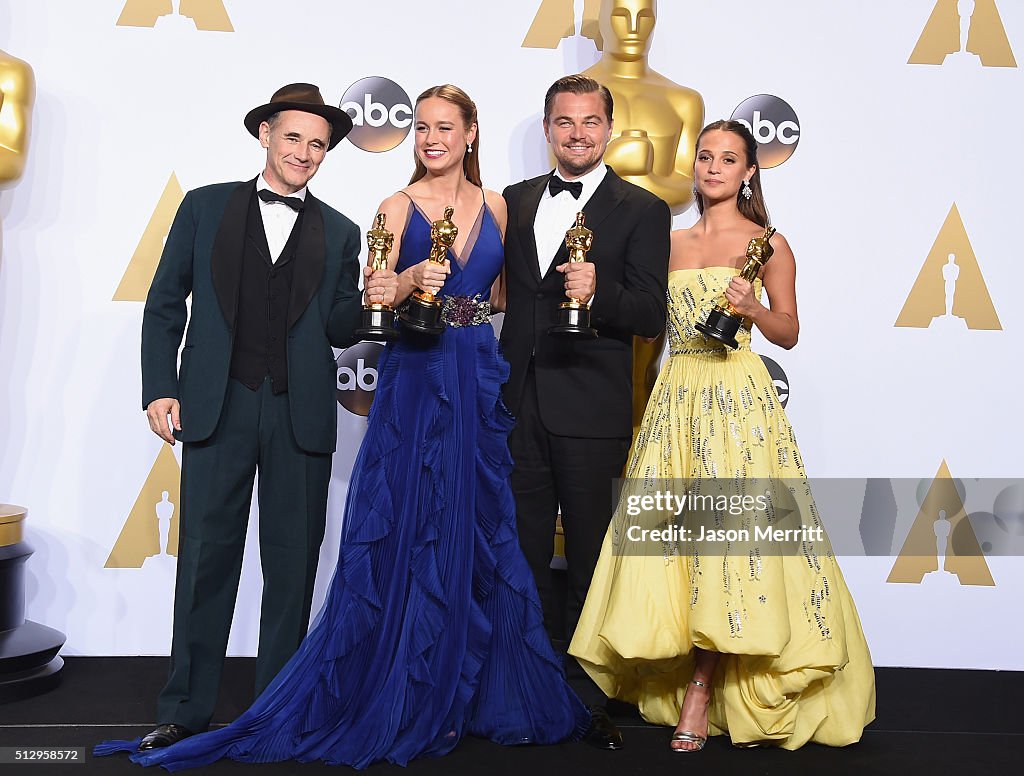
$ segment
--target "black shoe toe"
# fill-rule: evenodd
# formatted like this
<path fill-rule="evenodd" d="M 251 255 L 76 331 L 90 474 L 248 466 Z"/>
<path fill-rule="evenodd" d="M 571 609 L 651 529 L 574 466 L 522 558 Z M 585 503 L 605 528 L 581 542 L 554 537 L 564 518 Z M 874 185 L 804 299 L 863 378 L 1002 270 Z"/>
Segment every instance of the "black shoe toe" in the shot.
<path fill-rule="evenodd" d="M 192 735 L 191 731 L 182 726 L 174 724 L 161 724 L 144 737 L 138 747 L 138 751 L 146 751 L 159 748 L 167 747 Z"/>
<path fill-rule="evenodd" d="M 584 740 L 590 745 L 596 748 L 610 751 L 623 749 L 623 739 L 619 730 L 609 717 L 605 709 L 597 706 L 590 707 L 591 715 L 591 726 Z"/>

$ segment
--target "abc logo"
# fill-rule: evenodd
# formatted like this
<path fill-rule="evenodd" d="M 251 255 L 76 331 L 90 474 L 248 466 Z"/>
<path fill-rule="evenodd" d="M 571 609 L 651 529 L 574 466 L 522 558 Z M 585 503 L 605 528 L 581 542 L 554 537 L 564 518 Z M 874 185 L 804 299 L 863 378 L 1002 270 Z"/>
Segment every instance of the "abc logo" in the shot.
<path fill-rule="evenodd" d="M 377 385 L 377 363 L 383 348 L 382 344 L 374 342 L 362 342 L 343 351 L 337 358 L 337 399 L 340 405 L 353 414 L 365 416 L 369 413 Z"/>
<path fill-rule="evenodd" d="M 788 377 L 780 365 L 773 360 L 767 357 L 762 355 L 761 358 L 765 365 L 771 378 L 781 404 L 784 409 L 787 406 L 789 398 L 789 382 Z"/>
<path fill-rule="evenodd" d="M 340 108 L 348 113 L 353 121 L 353 129 L 346 138 L 364 151 L 381 152 L 390 150 L 400 145 L 408 134 L 413 116 L 410 98 L 403 88 L 393 81 L 383 77 L 375 76 L 361 79 L 350 86 L 343 95 Z"/>
<path fill-rule="evenodd" d="M 751 131 L 759 145 L 758 154 L 760 164 L 762 168 L 776 167 L 788 159 L 795 150 L 800 138 L 800 127 L 798 118 L 792 107 L 782 99 L 775 96 L 761 94 L 746 99 L 734 110 L 731 118 L 743 124 Z"/>

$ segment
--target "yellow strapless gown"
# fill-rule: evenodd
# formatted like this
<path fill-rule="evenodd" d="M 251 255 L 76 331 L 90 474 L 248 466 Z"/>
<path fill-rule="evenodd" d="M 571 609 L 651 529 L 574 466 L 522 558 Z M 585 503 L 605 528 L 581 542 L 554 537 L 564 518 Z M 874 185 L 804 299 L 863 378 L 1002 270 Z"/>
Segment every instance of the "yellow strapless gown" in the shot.
<path fill-rule="evenodd" d="M 675 727 L 693 670 L 694 646 L 723 653 L 715 677 L 709 715 L 710 735 L 728 734 L 735 744 L 763 743 L 794 750 L 808 741 L 839 747 L 859 740 L 865 725 L 874 718 L 875 688 L 872 662 L 855 606 L 826 537 L 799 543 L 795 551 L 744 543 L 742 551 L 705 553 L 710 546 L 691 541 L 664 545 L 664 551 L 630 545 L 628 527 L 658 518 L 629 516 L 624 495 L 670 479 L 678 490 L 682 483 L 764 481 L 783 482 L 797 502 L 803 523 L 821 527 L 793 432 L 762 360 L 749 349 L 750 333 L 740 328 L 740 349 L 731 352 L 704 338 L 693 328 L 722 297 L 735 269 L 714 267 L 697 270 L 677 270 L 668 275 L 670 355 L 656 383 L 628 463 L 626 489 L 607 533 L 583 612 L 569 650 L 607 695 L 636 705 L 647 722 Z"/>

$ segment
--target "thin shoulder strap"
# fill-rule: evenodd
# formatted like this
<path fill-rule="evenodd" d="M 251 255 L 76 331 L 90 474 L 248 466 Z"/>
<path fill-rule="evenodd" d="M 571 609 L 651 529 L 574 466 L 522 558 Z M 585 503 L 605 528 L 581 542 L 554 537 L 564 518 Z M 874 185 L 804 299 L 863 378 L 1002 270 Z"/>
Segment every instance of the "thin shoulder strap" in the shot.
<path fill-rule="evenodd" d="M 423 215 L 424 219 L 429 221 L 424 210 L 414 198 L 412 198 L 410 194 L 404 190 L 399 190 L 399 193 L 407 197 L 409 201 L 409 212 L 407 216 L 407 223 L 414 208 L 417 210 Z"/>
<path fill-rule="evenodd" d="M 405 220 L 402 227 L 401 233 L 399 237 L 400 243 L 403 241 L 405 233 L 411 220 L 412 214 L 416 206 L 415 202 L 409 194 L 403 190 L 396 192 L 406 196 L 409 201 L 409 206 L 406 213 Z"/>

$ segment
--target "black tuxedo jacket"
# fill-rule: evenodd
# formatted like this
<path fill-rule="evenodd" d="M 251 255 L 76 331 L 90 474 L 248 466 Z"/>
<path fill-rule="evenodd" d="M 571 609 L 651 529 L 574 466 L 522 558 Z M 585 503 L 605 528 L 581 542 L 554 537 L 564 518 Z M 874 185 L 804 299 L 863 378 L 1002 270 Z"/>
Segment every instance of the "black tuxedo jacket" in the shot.
<path fill-rule="evenodd" d="M 180 401 L 182 431 L 176 435 L 182 442 L 199 442 L 211 436 L 219 420 L 225 395 L 232 352 L 248 211 L 256 181 L 221 183 L 190 191 L 178 208 L 145 304 L 142 332 L 142 407 L 159 398 L 176 398 Z M 358 286 L 360 235 L 357 225 L 307 192 L 297 248 L 288 309 L 287 358 L 290 414 L 296 442 L 306 452 L 331 453 L 336 446 L 336 366 L 331 348 L 350 345 L 361 317 L 361 298 Z M 185 340 L 178 370 L 178 350 L 184 332 Z M 187 317 L 186 298 L 192 295 L 191 316 Z"/>
<path fill-rule="evenodd" d="M 609 167 L 606 176 L 584 208 L 585 226 L 594 232 L 593 246 L 586 256 L 596 267 L 596 289 L 591 321 L 600 336 L 592 340 L 570 341 L 549 336 L 545 331 L 556 322 L 557 305 L 565 301 L 564 276 L 553 268 L 569 259 L 564 241 L 542 278 L 539 270 L 534 225 L 537 208 L 551 173 L 507 187 L 503 194 L 509 208 L 506 235 L 506 312 L 500 335 L 502 350 L 512 369 L 504 390 L 504 401 L 513 414 L 518 414 L 531 357 L 534 363 L 542 422 L 551 434 L 584 438 L 630 437 L 632 433 L 632 335 L 654 337 L 665 328 L 667 273 L 670 246 L 671 214 L 667 204 L 642 188 L 622 180 Z"/>

